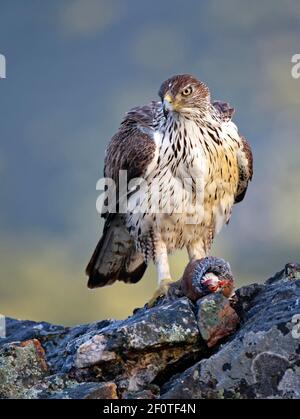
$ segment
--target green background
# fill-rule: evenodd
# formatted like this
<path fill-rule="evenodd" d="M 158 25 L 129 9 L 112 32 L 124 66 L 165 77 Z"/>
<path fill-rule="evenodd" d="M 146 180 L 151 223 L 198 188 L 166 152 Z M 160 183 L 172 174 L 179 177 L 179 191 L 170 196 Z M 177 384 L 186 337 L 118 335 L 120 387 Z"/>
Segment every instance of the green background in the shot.
<path fill-rule="evenodd" d="M 236 109 L 235 121 L 252 146 L 255 160 L 254 179 L 242 204 L 235 206 L 231 222 L 215 240 L 213 253 L 230 261 L 238 285 L 262 280 L 299 256 L 300 198 L 299 134 L 300 122 L 300 80 L 291 77 L 292 55 L 300 52 L 300 4 L 298 0 L 209 1 L 65 0 L 0 0 L 0 52 L 7 58 L 7 79 L 0 81 L 0 312 L 11 316 L 69 324 L 111 317 L 121 318 L 149 299 L 156 285 L 153 266 L 139 284 L 133 286 L 121 284 L 95 291 L 87 290 L 84 269 L 101 232 L 102 224 L 95 207 L 98 194 L 95 188 L 97 180 L 101 177 L 105 146 L 116 130 L 123 114 L 131 107 L 155 99 L 161 82 L 175 73 L 192 73 L 209 85 L 213 98 L 229 101 Z M 174 277 L 180 276 L 187 260 L 185 252 L 177 252 L 171 260 Z"/>

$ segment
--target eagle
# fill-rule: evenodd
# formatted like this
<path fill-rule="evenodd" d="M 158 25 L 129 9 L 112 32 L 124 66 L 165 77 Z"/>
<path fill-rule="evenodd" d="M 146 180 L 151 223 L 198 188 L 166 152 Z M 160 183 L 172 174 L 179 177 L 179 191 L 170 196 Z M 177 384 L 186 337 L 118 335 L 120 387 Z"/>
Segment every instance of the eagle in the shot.
<path fill-rule="evenodd" d="M 141 279 L 150 261 L 154 262 L 157 274 L 158 286 L 153 297 L 149 302 L 150 307 L 159 296 L 166 296 L 172 282 L 168 259 L 168 255 L 177 249 L 186 248 L 190 261 L 203 259 L 209 254 L 214 237 L 218 234 L 223 226 L 229 222 L 234 204 L 242 201 L 253 174 L 253 159 L 250 145 L 244 137 L 240 135 L 237 127 L 232 120 L 234 109 L 226 102 L 212 101 L 208 87 L 192 75 L 184 74 L 174 76 L 163 82 L 159 90 L 160 101 L 153 101 L 147 105 L 133 108 L 125 116 L 118 130 L 109 143 L 106 152 L 104 166 L 104 177 L 114 182 L 114 192 L 118 196 L 115 211 L 110 211 L 108 206 L 104 204 L 102 215 L 105 220 L 102 236 L 86 269 L 89 288 L 101 287 L 120 281 L 127 283 L 136 283 Z M 120 191 L 124 176 L 119 173 L 126 173 L 126 188 Z M 127 203 L 126 211 L 121 204 L 125 198 Z"/>

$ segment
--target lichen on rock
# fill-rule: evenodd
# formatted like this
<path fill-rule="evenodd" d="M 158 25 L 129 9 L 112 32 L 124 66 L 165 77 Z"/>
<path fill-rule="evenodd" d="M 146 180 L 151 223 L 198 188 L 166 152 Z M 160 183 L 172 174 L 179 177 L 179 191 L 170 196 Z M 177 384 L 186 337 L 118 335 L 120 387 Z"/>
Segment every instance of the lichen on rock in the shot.
<path fill-rule="evenodd" d="M 173 300 L 162 300 L 150 310 L 146 307 L 138 309 L 127 319 L 120 321 L 109 320 L 66 328 L 49 324 L 7 319 L 7 337 L 0 339 L 0 398 L 41 398 L 89 399 L 144 398 L 148 399 L 231 398 L 300 398 L 300 337 L 296 331 L 300 329 L 296 321 L 300 314 L 300 269 L 298 264 L 289 264 L 264 284 L 254 284 L 240 288 L 230 301 L 219 293 L 207 295 L 194 303 L 178 294 Z"/>

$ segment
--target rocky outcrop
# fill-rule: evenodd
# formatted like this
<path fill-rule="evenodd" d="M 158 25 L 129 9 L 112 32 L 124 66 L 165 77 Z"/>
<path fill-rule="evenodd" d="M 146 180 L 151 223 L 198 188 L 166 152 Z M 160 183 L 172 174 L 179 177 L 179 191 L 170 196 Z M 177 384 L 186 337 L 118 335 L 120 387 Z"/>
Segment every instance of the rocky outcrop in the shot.
<path fill-rule="evenodd" d="M 300 266 L 295 264 L 290 264 L 263 284 L 253 284 L 237 290 L 233 299 L 229 300 L 220 293 L 211 294 L 193 303 L 185 297 L 159 301 L 152 309 L 145 308 L 137 309 L 129 319 L 121 321 L 108 320 L 69 328 L 42 323 L 6 319 L 7 338 L 0 338 L 0 398 L 93 398 L 97 399 L 138 398 L 154 399 L 215 398 L 300 398 Z"/>

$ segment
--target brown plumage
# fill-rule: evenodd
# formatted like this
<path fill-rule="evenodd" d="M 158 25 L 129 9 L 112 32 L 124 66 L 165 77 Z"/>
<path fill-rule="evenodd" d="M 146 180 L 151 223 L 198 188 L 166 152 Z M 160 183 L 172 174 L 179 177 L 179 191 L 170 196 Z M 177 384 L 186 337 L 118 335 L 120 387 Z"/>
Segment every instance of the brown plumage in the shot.
<path fill-rule="evenodd" d="M 88 287 L 93 288 L 109 285 L 118 280 L 125 282 L 136 283 L 143 275 L 147 266 L 141 253 L 136 251 L 134 240 L 130 235 L 125 225 L 124 218 L 121 214 L 110 214 L 105 212 L 101 215 L 106 219 L 102 236 L 98 244 L 86 269 L 86 274 L 89 276 Z M 123 121 L 117 134 L 113 136 L 107 148 L 104 165 L 104 177 L 113 179 L 116 183 L 118 194 L 119 172 L 121 170 L 127 171 L 127 178 L 128 182 L 134 178 L 143 177 L 148 167 L 154 156 L 155 150 L 155 144 L 149 134 L 142 132 L 142 129 L 149 130 L 155 115 L 155 102 L 141 108 L 134 108 L 127 114 Z"/>
<path fill-rule="evenodd" d="M 118 133 L 113 137 L 108 146 L 105 159 L 104 175 L 114 180 L 119 191 L 119 170 L 127 170 L 127 183 L 137 178 L 143 178 L 150 188 L 147 195 L 139 182 L 125 192 L 130 208 L 126 213 L 104 213 L 105 225 L 102 237 L 87 268 L 90 288 L 111 284 L 113 281 L 137 282 L 142 276 L 151 258 L 157 267 L 157 276 L 161 286 L 157 294 L 166 292 L 165 284 L 171 281 L 168 263 L 168 253 L 186 246 L 191 260 L 204 258 L 208 254 L 213 238 L 230 218 L 233 204 L 243 199 L 253 172 L 251 149 L 245 138 L 240 136 L 236 127 L 231 119 L 235 110 L 225 102 L 211 102 L 209 90 L 203 83 L 189 75 L 179 75 L 166 80 L 159 90 L 161 102 L 151 102 L 148 106 L 137 107 L 128 112 L 120 126 Z M 199 179 L 201 197 L 200 204 L 197 199 Z M 190 187 L 183 182 L 188 178 Z M 158 189 L 150 189 L 156 185 Z"/>
<path fill-rule="evenodd" d="M 239 179 L 238 186 L 235 198 L 235 204 L 240 202 L 244 199 L 248 186 L 250 180 L 251 182 L 253 175 L 253 157 L 251 149 L 249 144 L 245 138 L 241 136 L 242 147 L 239 154 L 239 159 L 244 161 L 244 163 L 240 162 L 239 167 L 240 167 L 239 174 Z"/>
<path fill-rule="evenodd" d="M 127 177 L 128 181 L 135 178 L 144 176 L 148 166 L 153 159 L 156 147 L 152 139 L 154 128 L 152 126 L 156 113 L 157 103 L 154 102 L 147 106 L 135 108 L 128 112 L 121 125 L 117 134 L 113 136 L 107 148 L 104 165 L 104 176 L 111 178 L 116 182 L 118 182 L 120 170 L 127 170 Z"/>

